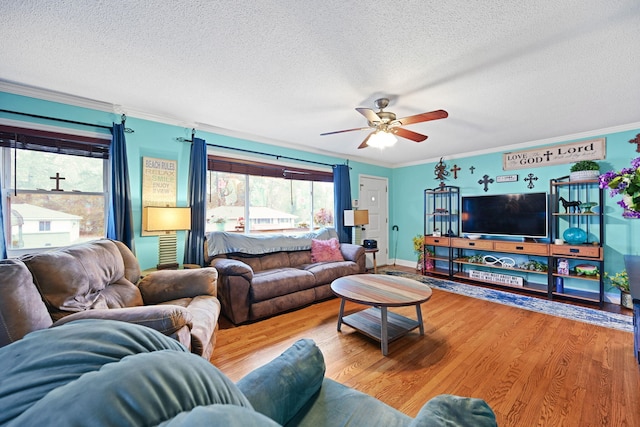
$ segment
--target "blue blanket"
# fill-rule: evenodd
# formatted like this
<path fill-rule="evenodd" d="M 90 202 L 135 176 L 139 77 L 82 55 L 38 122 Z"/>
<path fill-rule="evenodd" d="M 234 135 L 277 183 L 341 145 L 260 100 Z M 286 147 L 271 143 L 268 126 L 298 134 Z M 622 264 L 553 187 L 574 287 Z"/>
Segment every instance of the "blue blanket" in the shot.
<path fill-rule="evenodd" d="M 299 235 L 267 234 L 248 235 L 236 233 L 221 232 L 217 231 L 207 233 L 206 237 L 207 241 L 208 255 L 210 257 L 222 254 L 233 253 L 240 253 L 254 255 L 284 251 L 310 250 L 312 239 L 321 240 L 327 240 L 333 238 L 337 238 L 337 232 L 332 228 L 323 228 L 316 231 Z"/>

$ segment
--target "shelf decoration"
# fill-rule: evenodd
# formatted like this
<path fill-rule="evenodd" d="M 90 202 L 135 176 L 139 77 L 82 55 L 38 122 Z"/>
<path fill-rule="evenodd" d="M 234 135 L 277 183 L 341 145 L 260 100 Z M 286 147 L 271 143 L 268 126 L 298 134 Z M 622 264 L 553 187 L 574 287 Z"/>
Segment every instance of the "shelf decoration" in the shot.
<path fill-rule="evenodd" d="M 569 213 L 569 209 L 572 208 L 572 212 L 575 213 L 579 213 L 581 212 L 581 208 L 582 202 L 578 200 L 579 201 L 568 201 L 562 197 L 560 197 L 559 200 L 563 206 L 564 210 L 565 208 L 565 213 Z"/>
<path fill-rule="evenodd" d="M 570 227 L 564 231 L 563 236 L 564 240 L 571 245 L 579 245 L 585 243 L 587 239 L 587 235 L 585 231 L 577 227 Z"/>
<path fill-rule="evenodd" d="M 597 266 L 589 264 L 579 264 L 581 265 L 576 265 L 574 268 L 577 275 L 593 276 L 597 276 L 599 273 Z"/>
<path fill-rule="evenodd" d="M 599 185 L 601 189 L 609 188 L 610 192 L 610 196 L 614 197 L 618 195 L 622 195 L 622 199 L 616 203 L 624 209 L 623 217 L 628 218 L 640 218 L 640 156 L 631 161 L 631 167 L 621 169 L 619 172 L 609 171 L 599 176 Z"/>

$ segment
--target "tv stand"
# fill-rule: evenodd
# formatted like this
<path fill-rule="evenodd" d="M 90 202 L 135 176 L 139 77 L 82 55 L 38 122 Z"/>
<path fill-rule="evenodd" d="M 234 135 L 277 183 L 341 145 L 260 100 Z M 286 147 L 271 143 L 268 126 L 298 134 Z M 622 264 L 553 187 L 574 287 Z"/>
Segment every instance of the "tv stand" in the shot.
<path fill-rule="evenodd" d="M 446 187 L 442 189 L 425 190 L 425 226 L 423 241 L 423 274 L 436 275 L 449 279 L 476 282 L 503 289 L 545 296 L 549 299 L 563 299 L 603 306 L 604 298 L 603 274 L 604 264 L 603 193 L 598 187 L 598 180 L 569 181 L 565 177 L 551 180 L 548 207 L 551 226 L 549 242 L 541 243 L 542 239 L 524 238 L 518 241 L 489 238 L 472 239 L 459 237 L 460 197 L 458 187 Z M 578 198 L 589 203 L 596 200 L 601 209 L 597 212 L 565 212 L 559 205 L 559 196 Z M 564 236 L 563 232 L 569 227 L 584 228 L 588 236 L 596 236 L 593 240 L 580 243 L 554 244 Z M 440 230 L 453 230 L 441 235 Z"/>

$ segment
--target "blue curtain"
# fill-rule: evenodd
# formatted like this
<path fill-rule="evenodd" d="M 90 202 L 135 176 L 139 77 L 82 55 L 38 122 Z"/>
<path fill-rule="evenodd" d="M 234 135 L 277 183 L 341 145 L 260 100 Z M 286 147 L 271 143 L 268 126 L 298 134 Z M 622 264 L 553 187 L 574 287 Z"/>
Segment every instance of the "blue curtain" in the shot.
<path fill-rule="evenodd" d="M 344 227 L 344 210 L 352 210 L 351 194 L 349 168 L 349 165 L 335 165 L 333 170 L 334 190 L 335 226 L 339 238 L 339 242 L 344 243 L 352 243 L 352 227 Z"/>
<path fill-rule="evenodd" d="M 2 207 L 2 201 L 4 200 L 3 196 L 2 187 L 1 176 L 0 179 L 0 259 L 6 259 L 7 257 L 6 245 L 5 236 L 4 229 L 5 231 L 5 226 Z"/>
<path fill-rule="evenodd" d="M 131 195 L 129 182 L 128 167 L 124 129 L 124 124 L 114 124 L 112 130 L 112 140 L 109 150 L 110 174 L 110 192 L 107 231 L 107 237 L 111 239 L 120 241 L 130 248 L 135 254 L 134 247 L 133 222 L 131 202 Z"/>
<path fill-rule="evenodd" d="M 193 138 L 193 143 L 191 149 L 189 176 L 189 204 L 191 208 L 191 230 L 187 232 L 186 245 L 184 260 L 184 264 L 196 264 L 204 267 L 204 248 L 206 216 L 206 184 L 207 162 L 206 144 L 205 140 L 198 138 Z"/>

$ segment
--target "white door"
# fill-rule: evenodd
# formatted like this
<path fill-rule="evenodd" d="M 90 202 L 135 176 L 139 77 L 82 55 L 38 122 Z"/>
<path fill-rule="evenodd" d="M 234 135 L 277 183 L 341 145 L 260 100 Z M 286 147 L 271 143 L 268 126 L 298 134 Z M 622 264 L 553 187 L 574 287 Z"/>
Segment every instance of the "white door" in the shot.
<path fill-rule="evenodd" d="M 377 266 L 386 265 L 388 261 L 388 178 L 360 175 L 359 178 L 359 204 L 358 209 L 366 209 L 369 213 L 369 224 L 364 226 L 362 239 L 371 239 L 376 240 L 379 251 L 376 255 Z M 367 268 L 373 268 L 373 259 L 371 254 L 367 254 Z"/>

